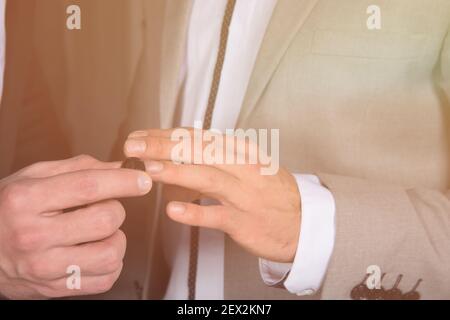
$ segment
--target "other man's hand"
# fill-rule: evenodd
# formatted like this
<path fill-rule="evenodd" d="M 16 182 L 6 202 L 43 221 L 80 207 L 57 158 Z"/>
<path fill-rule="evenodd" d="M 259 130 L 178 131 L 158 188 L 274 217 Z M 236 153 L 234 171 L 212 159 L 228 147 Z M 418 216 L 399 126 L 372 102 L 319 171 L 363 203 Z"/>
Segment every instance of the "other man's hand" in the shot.
<path fill-rule="evenodd" d="M 116 198 L 140 196 L 149 192 L 152 186 L 151 178 L 145 173 L 132 170 L 120 169 L 120 163 L 104 163 L 87 156 L 81 156 L 68 160 L 38 163 L 0 181 L 0 293 L 8 298 L 48 298 L 103 293 L 110 289 L 120 274 L 126 246 L 126 238 L 119 228 L 125 219 L 125 210 Z M 67 268 L 73 265 L 79 266 L 81 273 L 81 286 L 79 290 L 69 289 L 66 283 L 69 276 Z"/>
<path fill-rule="evenodd" d="M 153 180 L 190 189 L 198 192 L 206 197 L 218 200 L 221 205 L 209 206 L 202 206 L 191 203 L 177 202 L 170 202 L 167 207 L 167 214 L 175 221 L 189 225 L 219 229 L 225 232 L 235 241 L 256 256 L 278 262 L 292 262 L 295 256 L 300 231 L 301 213 L 300 195 L 295 179 L 290 173 L 283 169 L 272 175 L 261 175 L 263 164 L 222 164 L 218 163 L 206 164 L 193 164 L 192 159 L 173 159 L 173 149 L 180 145 L 172 137 L 175 128 L 171 130 L 151 130 L 135 132 L 130 135 L 124 147 L 125 154 L 130 157 L 138 157 L 146 161 L 146 167 Z M 245 153 L 255 149 L 252 143 L 246 142 Z M 189 129 L 193 141 L 194 129 Z M 198 150 L 192 150 L 191 155 L 198 154 Z M 224 136 L 224 141 L 235 137 Z M 208 147 L 206 143 L 201 151 Z M 247 159 L 249 154 L 243 154 Z M 180 161 L 184 164 L 175 164 Z M 237 149 L 231 151 L 238 153 Z"/>

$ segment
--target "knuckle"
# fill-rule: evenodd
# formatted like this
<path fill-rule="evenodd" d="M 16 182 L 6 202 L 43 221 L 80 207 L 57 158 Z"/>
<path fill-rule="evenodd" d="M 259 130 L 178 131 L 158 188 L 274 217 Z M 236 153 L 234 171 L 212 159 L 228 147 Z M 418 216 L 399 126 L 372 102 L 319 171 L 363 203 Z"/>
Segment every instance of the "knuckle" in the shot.
<path fill-rule="evenodd" d="M 99 228 L 102 232 L 104 237 L 108 237 L 118 230 L 118 228 L 123 224 L 126 215 L 125 210 L 122 204 L 118 201 L 112 201 L 108 203 L 102 208 L 97 211 L 96 215 L 96 219 L 95 223 L 99 226 Z"/>
<path fill-rule="evenodd" d="M 113 212 L 115 217 L 118 221 L 118 225 L 120 226 L 124 222 L 126 214 L 126 213 L 124 206 L 119 202 L 121 201 L 113 200 L 110 203 L 111 208 L 111 212 Z"/>
<path fill-rule="evenodd" d="M 37 174 L 37 173 L 42 171 L 47 168 L 50 164 L 50 162 L 37 162 L 21 170 L 20 173 L 23 176 L 31 176 Z"/>
<path fill-rule="evenodd" d="M 122 260 L 118 260 L 107 264 L 106 263 L 103 269 L 104 273 L 113 273 L 120 269 L 122 265 L 123 261 Z"/>
<path fill-rule="evenodd" d="M 24 185 L 23 183 L 17 182 L 13 182 L 4 187 L 1 192 L 1 201 L 2 205 L 6 206 L 8 210 L 15 211 L 20 211 L 30 200 L 30 192 L 29 187 Z"/>
<path fill-rule="evenodd" d="M 117 234 L 118 244 L 120 247 L 125 248 L 126 248 L 127 240 L 125 233 L 121 230 L 120 229 L 115 233 Z"/>
<path fill-rule="evenodd" d="M 98 160 L 91 156 L 89 155 L 84 154 L 77 156 L 73 159 L 77 162 L 84 164 L 88 164 L 97 162 Z"/>
<path fill-rule="evenodd" d="M 116 215 L 114 215 L 111 211 L 105 210 L 106 211 L 101 211 L 97 213 L 97 215 L 96 222 L 99 227 L 99 228 L 102 232 L 103 230 L 104 236 L 108 236 L 112 234 L 116 230 L 120 227 L 119 220 Z"/>
<path fill-rule="evenodd" d="M 122 262 L 122 255 L 119 248 L 115 246 L 110 246 L 112 247 L 107 248 L 104 253 L 103 264 L 108 268 L 113 269 L 112 271 L 116 270 L 118 265 Z"/>
<path fill-rule="evenodd" d="M 103 262 L 103 266 L 102 271 L 107 274 L 115 272 L 120 269 L 123 263 L 122 257 L 118 255 L 120 254 L 114 254 L 116 255 L 111 255 L 109 258 L 104 260 Z"/>

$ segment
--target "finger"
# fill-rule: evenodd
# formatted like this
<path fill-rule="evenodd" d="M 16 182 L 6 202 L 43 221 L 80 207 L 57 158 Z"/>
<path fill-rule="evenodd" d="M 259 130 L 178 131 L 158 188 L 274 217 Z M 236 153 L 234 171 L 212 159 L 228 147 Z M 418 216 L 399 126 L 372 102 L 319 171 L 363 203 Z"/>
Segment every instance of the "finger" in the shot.
<path fill-rule="evenodd" d="M 253 152 L 258 155 L 257 137 L 246 136 L 240 137 L 236 135 L 222 134 L 219 132 L 208 130 L 197 129 L 188 127 L 180 127 L 182 128 L 162 129 L 151 129 L 143 131 L 138 131 L 134 132 L 128 136 L 129 140 L 148 140 L 148 142 L 154 141 L 153 138 L 171 140 L 175 142 L 179 142 L 179 136 L 175 133 L 182 131 L 187 135 L 182 135 L 193 139 L 195 133 L 202 139 L 204 148 L 211 142 L 210 140 L 211 135 L 215 137 L 221 137 L 223 140 L 223 147 L 228 146 L 228 149 L 224 149 L 224 151 L 245 157 L 251 152 Z M 152 144 L 148 143 L 146 144 L 150 145 Z"/>
<path fill-rule="evenodd" d="M 84 276 L 96 276 L 108 274 L 120 268 L 126 251 L 126 238 L 123 232 L 119 230 L 108 238 L 97 242 L 87 243 L 77 246 L 50 249 L 44 253 L 40 253 L 30 257 L 22 264 L 23 276 L 30 280 L 38 283 L 42 283 L 61 278 L 67 276 L 67 271 L 70 266 L 78 266 Z"/>
<path fill-rule="evenodd" d="M 63 209 L 76 207 L 97 202 L 104 200 L 131 197 L 141 196 L 148 193 L 151 189 L 152 185 L 152 181 L 147 173 L 125 169 L 107 169 L 105 170 L 86 170 L 67 173 L 47 178 L 31 179 L 20 183 L 24 184 L 20 190 L 24 193 L 21 197 L 28 199 L 23 205 L 31 211 L 47 212 L 58 211 Z"/>
<path fill-rule="evenodd" d="M 53 246 L 57 247 L 66 246 L 71 246 L 83 243 L 101 240 L 107 238 L 115 233 L 123 223 L 125 219 L 125 210 L 120 202 L 115 200 L 106 200 L 106 201 L 95 203 L 85 208 L 48 218 L 48 230 L 52 230 L 53 238 Z"/>
<path fill-rule="evenodd" d="M 76 157 L 68 159 L 58 161 L 40 162 L 34 164 L 19 171 L 18 175 L 22 177 L 37 178 L 41 178 L 53 176 L 69 172 L 82 170 L 95 169 L 113 169 L 121 167 L 119 162 L 103 162 L 96 159 L 90 156 L 86 155 L 81 155 Z"/>
<path fill-rule="evenodd" d="M 168 204 L 166 211 L 169 217 L 173 220 L 180 223 L 192 226 L 204 227 L 221 230 L 225 232 L 229 231 L 231 224 L 232 215 L 233 209 L 223 206 L 202 206 L 191 203 L 173 202 Z"/>
<path fill-rule="evenodd" d="M 42 295 L 49 298 L 59 298 L 73 296 L 94 295 L 104 293 L 112 289 L 120 275 L 123 267 L 123 263 L 120 268 L 109 274 L 98 276 L 87 276 L 82 273 L 78 284 L 74 278 L 75 275 L 67 275 L 63 278 L 59 279 L 43 284 L 36 285 L 36 290 Z M 79 288 L 75 286 L 79 284 Z"/>
<path fill-rule="evenodd" d="M 256 143 L 230 135 L 224 135 L 208 131 L 177 128 L 179 129 L 172 129 L 172 134 L 177 133 L 169 139 L 160 135 L 135 136 L 128 139 L 124 146 L 124 153 L 129 157 L 137 157 L 146 160 L 171 161 L 176 163 L 197 164 L 203 164 L 211 166 L 240 178 L 243 172 L 245 174 L 259 172 L 259 149 Z M 242 172 L 243 165 L 252 169 L 258 169 Z"/>
<path fill-rule="evenodd" d="M 137 157 L 142 159 L 165 160 L 176 160 L 172 158 L 172 150 L 179 142 L 168 139 L 163 137 L 153 136 L 147 136 L 145 137 L 131 138 L 127 140 L 124 146 L 124 152 L 127 157 Z M 190 160 L 189 158 L 184 160 Z"/>
<path fill-rule="evenodd" d="M 227 173 L 210 166 L 198 165 L 180 165 L 169 162 L 146 161 L 146 169 L 154 181 L 162 182 L 166 184 L 175 185 L 200 192 L 205 195 L 215 198 L 219 200 L 232 201 L 239 189 L 239 180 Z"/>
<path fill-rule="evenodd" d="M 205 161 L 203 158 L 205 148 L 213 142 L 204 140 L 203 142 L 205 131 L 197 129 L 187 128 L 178 128 L 150 134 L 156 130 L 149 131 L 147 136 L 141 136 L 137 133 L 129 138 L 124 145 L 124 152 L 127 157 L 136 157 L 144 159 L 163 160 L 178 162 L 193 163 L 202 163 Z M 222 137 L 223 135 L 208 131 L 209 134 L 216 137 Z M 182 145 L 184 152 L 178 152 Z M 194 143 L 195 140 L 198 144 Z"/>

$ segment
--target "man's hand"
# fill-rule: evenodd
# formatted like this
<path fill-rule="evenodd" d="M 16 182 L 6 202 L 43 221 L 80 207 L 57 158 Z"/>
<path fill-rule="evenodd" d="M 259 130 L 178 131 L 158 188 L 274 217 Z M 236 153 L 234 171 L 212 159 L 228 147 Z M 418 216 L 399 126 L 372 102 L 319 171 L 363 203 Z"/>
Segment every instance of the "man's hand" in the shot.
<path fill-rule="evenodd" d="M 138 157 L 146 161 L 147 171 L 155 181 L 178 186 L 198 192 L 206 197 L 218 200 L 221 205 L 209 206 L 200 206 L 192 203 L 170 202 L 167 207 L 167 214 L 175 221 L 189 225 L 219 229 L 230 235 L 232 239 L 256 256 L 278 262 L 292 262 L 295 256 L 299 235 L 301 216 L 300 194 L 294 177 L 284 169 L 280 169 L 277 174 L 269 176 L 261 174 L 261 164 L 247 164 L 243 165 L 229 164 L 192 164 L 192 159 L 175 159 L 184 163 L 177 164 L 172 160 L 173 148 L 180 143 L 171 139 L 173 130 L 149 130 L 136 132 L 130 135 L 125 145 L 124 150 L 127 156 Z M 246 152 L 252 149 L 251 143 L 247 143 Z M 224 139 L 234 139 L 232 136 Z"/>
<path fill-rule="evenodd" d="M 0 293 L 9 298 L 43 298 L 93 294 L 104 292 L 110 289 L 120 274 L 126 246 L 126 238 L 119 228 L 125 219 L 125 211 L 121 204 L 113 199 L 144 195 L 150 191 L 152 184 L 150 177 L 145 173 L 132 170 L 120 169 L 120 163 L 103 163 L 87 156 L 82 156 L 64 161 L 38 163 L 0 181 Z M 79 266 L 81 271 L 81 290 L 72 290 L 66 287 L 67 268 L 72 265 Z"/>

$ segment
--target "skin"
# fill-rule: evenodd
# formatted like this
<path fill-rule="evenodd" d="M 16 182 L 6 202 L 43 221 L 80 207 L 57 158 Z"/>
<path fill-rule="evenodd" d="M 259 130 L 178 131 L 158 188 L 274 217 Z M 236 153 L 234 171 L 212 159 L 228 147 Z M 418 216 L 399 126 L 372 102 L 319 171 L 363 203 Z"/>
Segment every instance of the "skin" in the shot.
<path fill-rule="evenodd" d="M 207 165 L 203 164 L 191 164 L 190 159 L 182 159 L 184 164 L 177 164 L 171 161 L 171 151 L 178 141 L 171 141 L 171 135 L 174 129 L 169 130 L 147 130 L 135 132 L 130 135 L 124 147 L 125 154 L 130 157 L 138 157 L 146 162 L 147 171 L 153 180 L 172 186 L 180 187 L 191 192 L 191 198 L 184 196 L 182 202 L 169 202 L 166 209 L 168 216 L 175 221 L 187 225 L 204 227 L 221 230 L 228 234 L 233 240 L 256 256 L 278 262 L 293 262 L 295 255 L 299 237 L 301 218 L 301 204 L 299 191 L 294 177 L 282 167 L 276 175 L 266 176 L 260 174 L 261 164 L 230 165 L 220 164 Z M 217 199 L 220 205 L 208 206 L 200 206 L 190 202 L 201 197 Z M 246 152 L 251 149 L 249 145 Z M 194 129 L 190 129 L 191 135 Z"/>
<path fill-rule="evenodd" d="M 67 160 L 38 163 L 0 181 L 0 294 L 12 299 L 38 299 L 102 293 L 109 290 L 117 279 L 121 271 L 126 247 L 126 237 L 119 229 L 125 218 L 125 211 L 117 198 L 141 196 L 149 192 L 152 186 L 152 182 L 148 174 L 132 170 L 120 169 L 120 163 L 105 163 L 87 156 L 81 156 Z M 66 272 L 69 265 L 78 265 L 81 269 L 81 290 L 67 290 L 66 281 L 68 276 Z M 65 213 L 63 209 L 79 208 Z"/>

